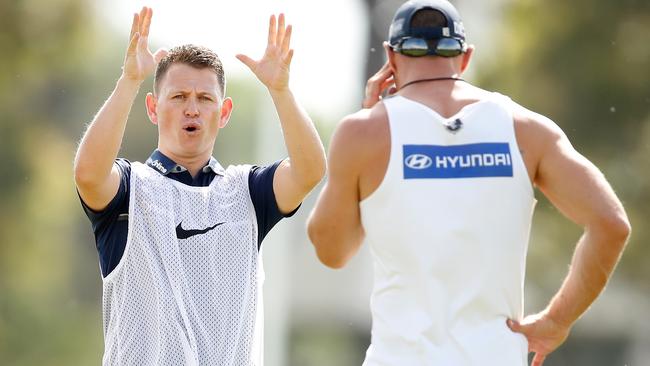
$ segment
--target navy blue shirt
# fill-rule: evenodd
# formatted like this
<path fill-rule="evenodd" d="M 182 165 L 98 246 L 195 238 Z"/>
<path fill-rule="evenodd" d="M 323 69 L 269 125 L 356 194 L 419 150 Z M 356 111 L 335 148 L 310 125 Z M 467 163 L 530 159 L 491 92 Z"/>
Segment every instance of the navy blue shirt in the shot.
<path fill-rule="evenodd" d="M 128 211 L 129 207 L 131 166 L 129 161 L 125 159 L 116 159 L 115 163 L 120 173 L 120 183 L 118 191 L 106 208 L 101 211 L 95 211 L 91 209 L 82 201 L 82 205 L 86 214 L 91 222 L 96 242 L 102 274 L 105 277 L 117 266 L 124 252 L 126 246 L 128 230 Z M 258 226 L 258 249 L 267 233 L 284 217 L 291 217 L 299 208 L 287 214 L 282 214 L 278 208 L 273 189 L 273 179 L 275 171 L 282 160 L 266 167 L 252 166 L 248 179 L 250 196 L 254 207 Z M 193 178 L 187 169 L 177 164 L 156 149 L 146 162 L 147 165 L 169 178 L 191 186 L 208 186 L 217 175 L 222 175 L 224 171 L 223 167 L 213 157 Z"/>

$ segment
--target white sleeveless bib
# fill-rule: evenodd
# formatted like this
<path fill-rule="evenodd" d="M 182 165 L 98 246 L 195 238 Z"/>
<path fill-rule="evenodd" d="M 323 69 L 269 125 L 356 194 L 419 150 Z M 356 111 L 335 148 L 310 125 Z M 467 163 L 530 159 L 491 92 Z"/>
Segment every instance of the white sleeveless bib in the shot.
<path fill-rule="evenodd" d="M 228 167 L 223 176 L 217 175 L 209 187 L 191 187 L 168 178 L 141 163 L 132 163 L 131 175 L 128 238 L 123 257 L 117 267 L 104 279 L 103 296 L 105 351 L 103 365 L 262 365 L 262 294 L 263 272 L 257 246 L 257 223 L 248 188 L 249 166 Z"/>
<path fill-rule="evenodd" d="M 374 260 L 375 283 L 371 298 L 372 338 L 364 366 L 417 366 L 422 365 L 463 366 L 468 365 L 527 366 L 527 344 L 523 335 L 512 333 L 506 325 L 506 318 L 520 319 L 523 314 L 523 289 L 526 257 L 532 214 L 535 203 L 531 184 L 516 142 L 508 98 L 495 94 L 490 98 L 467 106 L 450 118 L 444 118 L 424 105 L 400 96 L 384 99 L 390 124 L 391 150 L 387 172 L 378 189 L 360 204 L 362 221 Z"/>

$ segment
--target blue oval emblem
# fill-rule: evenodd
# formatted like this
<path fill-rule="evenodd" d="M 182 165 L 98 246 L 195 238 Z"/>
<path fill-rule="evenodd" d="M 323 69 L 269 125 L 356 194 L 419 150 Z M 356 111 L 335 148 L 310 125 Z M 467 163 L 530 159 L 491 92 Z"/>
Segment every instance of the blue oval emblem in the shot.
<path fill-rule="evenodd" d="M 432 165 L 432 160 L 429 156 L 421 154 L 414 154 L 407 156 L 404 162 L 406 166 L 412 169 L 422 170 L 427 168 Z"/>

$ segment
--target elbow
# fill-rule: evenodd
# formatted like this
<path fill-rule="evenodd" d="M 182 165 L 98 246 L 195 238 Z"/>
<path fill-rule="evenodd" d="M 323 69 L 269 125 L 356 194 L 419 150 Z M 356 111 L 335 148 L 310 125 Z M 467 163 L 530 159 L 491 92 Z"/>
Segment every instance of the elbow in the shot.
<path fill-rule="evenodd" d="M 350 259 L 337 250 L 335 245 L 330 244 L 335 241 L 328 237 L 328 234 L 332 234 L 321 227 L 318 227 L 311 219 L 308 223 L 307 233 L 310 240 L 315 249 L 317 257 L 322 264 L 332 269 L 340 269 L 344 267 Z"/>
<path fill-rule="evenodd" d="M 631 234 L 632 229 L 629 220 L 625 214 L 621 215 L 623 216 L 615 218 L 610 224 L 610 231 L 613 237 L 614 237 L 624 244 L 627 242 Z"/>
<path fill-rule="evenodd" d="M 100 180 L 98 177 L 96 169 L 91 164 L 93 163 L 81 162 L 75 158 L 73 170 L 73 175 L 76 186 L 83 189 L 86 188 L 94 187 L 100 184 Z"/>
<path fill-rule="evenodd" d="M 87 186 L 91 185 L 93 180 L 89 170 L 84 164 L 80 163 L 78 159 L 75 159 L 74 164 L 73 171 L 74 181 L 78 187 L 83 186 Z"/>
<path fill-rule="evenodd" d="M 612 213 L 601 217 L 598 221 L 597 225 L 600 231 L 604 233 L 612 244 L 615 244 L 623 248 L 627 242 L 631 234 L 631 225 L 627 216 L 623 211 L 619 213 Z"/>
<path fill-rule="evenodd" d="M 342 269 L 348 262 L 348 258 L 344 258 L 338 255 L 333 255 L 330 253 L 325 252 L 327 251 L 318 250 L 318 247 L 316 247 L 317 256 L 320 262 L 327 267 L 331 269 Z"/>
<path fill-rule="evenodd" d="M 317 256 L 320 262 L 327 267 L 331 269 L 342 269 L 348 263 L 349 259 L 340 255 L 335 254 L 324 250 L 320 250 L 316 247 Z"/>

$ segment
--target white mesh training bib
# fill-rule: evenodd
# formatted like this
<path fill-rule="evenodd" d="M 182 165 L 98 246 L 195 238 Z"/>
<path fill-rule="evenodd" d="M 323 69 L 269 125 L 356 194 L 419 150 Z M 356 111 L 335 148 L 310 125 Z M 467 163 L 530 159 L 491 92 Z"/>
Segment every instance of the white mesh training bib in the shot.
<path fill-rule="evenodd" d="M 450 118 L 445 118 L 424 105 L 400 96 L 383 99 L 389 118 L 391 140 L 390 160 L 383 181 L 374 193 L 360 203 L 361 217 L 374 262 L 374 288 L 371 296 L 372 338 L 363 366 L 526 366 L 527 344 L 525 336 L 511 332 L 505 323 L 507 318 L 520 319 L 523 313 L 523 290 L 526 256 L 532 214 L 535 202 L 531 184 L 516 141 L 509 99 L 496 94 L 489 98 L 467 106 Z"/>
<path fill-rule="evenodd" d="M 143 164 L 132 163 L 131 174 L 128 238 L 124 254 L 116 268 L 103 281 L 103 307 L 105 350 L 103 365 L 210 365 L 237 366 L 262 365 L 262 292 L 263 272 L 257 246 L 257 223 L 248 188 L 249 166 L 228 167 L 223 176 L 217 175 L 208 187 L 191 187 L 168 178 Z"/>

